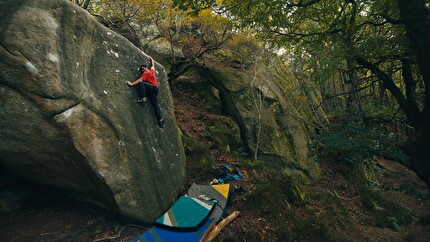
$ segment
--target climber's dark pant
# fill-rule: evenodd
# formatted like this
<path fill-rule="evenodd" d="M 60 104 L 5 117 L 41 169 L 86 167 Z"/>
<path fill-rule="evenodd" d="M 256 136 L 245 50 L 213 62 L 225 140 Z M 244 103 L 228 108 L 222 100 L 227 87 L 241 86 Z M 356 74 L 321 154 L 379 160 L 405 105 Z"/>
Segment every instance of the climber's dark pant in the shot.
<path fill-rule="evenodd" d="M 161 114 L 161 110 L 160 110 L 157 98 L 158 96 L 158 87 L 156 87 L 149 83 L 145 82 L 139 82 L 138 85 L 138 90 L 137 88 L 139 98 L 142 98 L 147 97 L 151 103 L 154 109 L 155 114 L 157 118 L 157 120 L 160 120 L 162 118 Z"/>

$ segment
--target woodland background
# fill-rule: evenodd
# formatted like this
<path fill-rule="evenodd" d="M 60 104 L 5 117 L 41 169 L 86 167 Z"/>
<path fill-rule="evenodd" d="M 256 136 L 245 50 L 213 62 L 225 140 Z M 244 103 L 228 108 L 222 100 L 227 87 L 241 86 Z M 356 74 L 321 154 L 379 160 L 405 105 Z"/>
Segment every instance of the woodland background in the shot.
<path fill-rule="evenodd" d="M 158 37 L 168 41 L 170 51 L 166 53 L 165 64 L 174 99 L 177 121 L 182 130 L 187 132 L 188 137 L 184 142 L 188 149 L 188 182 L 205 181 L 215 173 L 217 165 L 227 162 L 241 166 L 246 176 L 240 184 L 249 192 L 234 195 L 230 209 L 243 211 L 241 217 L 216 239 L 223 241 L 326 241 L 349 240 L 424 241 L 429 239 L 429 195 L 427 186 L 430 182 L 430 115 L 429 111 L 430 97 L 430 36 L 429 1 L 419 0 L 328 0 L 263 1 L 209 0 L 157 0 L 147 1 L 117 0 L 81 1 L 72 1 L 88 11 L 106 26 L 118 31 L 126 25 L 137 32 L 126 37 L 144 50 L 148 47 L 139 42 L 139 29 L 156 27 Z M 306 124 L 312 139 L 309 145 L 314 160 L 321 166 L 321 177 L 313 181 L 275 172 L 267 168 L 259 159 L 258 147 L 253 153 L 246 150 L 227 152 L 212 145 L 207 148 L 210 133 L 201 121 L 215 116 L 204 107 L 205 96 L 187 85 L 186 80 L 192 79 L 195 72 L 209 65 L 231 66 L 252 74 L 255 68 L 272 68 L 264 62 L 271 55 L 279 55 L 299 82 L 299 89 L 287 93 L 312 109 L 312 119 L 300 116 L 300 107 L 291 107 L 287 115 L 294 115 Z M 94 211 L 94 217 L 104 220 L 84 229 L 77 224 L 70 238 L 99 238 L 111 240 L 127 240 L 143 231 L 122 227 Z M 275 112 L 278 99 L 270 104 Z"/>

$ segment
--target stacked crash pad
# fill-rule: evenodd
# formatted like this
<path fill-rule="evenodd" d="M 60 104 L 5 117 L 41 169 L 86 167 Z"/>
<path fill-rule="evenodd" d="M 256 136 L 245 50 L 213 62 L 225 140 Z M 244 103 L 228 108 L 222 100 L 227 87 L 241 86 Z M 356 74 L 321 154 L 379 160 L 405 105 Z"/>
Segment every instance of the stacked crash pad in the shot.
<path fill-rule="evenodd" d="M 184 229 L 193 229 L 201 225 L 209 215 L 216 203 L 216 200 L 205 200 L 187 196 L 181 196 L 174 204 L 171 208 L 155 221 L 156 224 L 160 226 L 165 226 L 171 228 Z"/>
<path fill-rule="evenodd" d="M 230 184 L 208 185 L 204 185 L 192 184 L 190 188 L 187 193 L 188 196 L 193 197 L 202 197 L 202 195 L 215 200 L 217 203 L 213 210 L 209 215 L 209 219 L 212 219 L 217 222 L 221 219 L 224 214 L 224 210 L 227 204 L 230 187 Z"/>
<path fill-rule="evenodd" d="M 230 184 L 206 185 L 202 185 L 192 184 L 186 196 L 182 196 L 171 206 L 172 207 L 157 219 L 154 226 L 142 235 L 134 239 L 133 242 L 168 241 L 182 241 L 186 242 L 199 241 L 209 231 L 212 226 L 222 218 L 229 197 Z"/>

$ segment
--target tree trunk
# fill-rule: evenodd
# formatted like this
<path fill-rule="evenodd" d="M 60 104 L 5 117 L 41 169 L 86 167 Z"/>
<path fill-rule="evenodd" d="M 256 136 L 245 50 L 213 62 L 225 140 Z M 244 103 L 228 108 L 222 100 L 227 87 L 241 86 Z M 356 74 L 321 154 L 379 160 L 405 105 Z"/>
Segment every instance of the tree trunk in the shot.
<path fill-rule="evenodd" d="M 430 48 L 427 47 L 430 42 L 430 28 L 429 11 L 425 6 L 425 0 L 398 0 L 398 6 L 400 10 L 400 15 L 406 29 L 408 39 L 410 40 L 411 47 L 415 55 L 425 86 L 425 92 L 424 107 L 414 125 L 416 137 L 410 142 L 410 147 L 413 152 L 413 159 L 411 162 L 412 167 L 421 178 L 430 186 L 430 115 L 429 111 L 430 101 Z"/>
<path fill-rule="evenodd" d="M 419 127 L 415 127 L 415 133 L 412 138 L 408 143 L 407 147 L 412 159 L 411 162 L 411 167 L 424 182 L 430 187 L 430 141 L 429 143 L 430 137 L 430 117 L 423 118 L 428 125 L 423 124 L 423 125 Z"/>
<path fill-rule="evenodd" d="M 398 4 L 400 9 L 400 13 L 407 32 L 407 36 L 411 43 L 412 48 L 416 57 L 418 65 L 426 87 L 425 94 L 425 107 L 429 108 L 430 100 L 430 49 L 428 46 L 430 39 L 430 22 L 428 14 L 428 10 L 425 6 L 425 0 L 398 0 Z"/>
<path fill-rule="evenodd" d="M 351 86 L 351 95 L 349 98 L 348 109 L 351 110 L 359 110 L 361 115 L 362 115 L 362 101 L 359 90 L 358 92 L 357 90 L 359 89 L 358 80 L 357 74 L 355 70 L 355 61 L 354 63 L 352 59 L 347 59 L 346 62 L 347 60 L 348 75 Z"/>

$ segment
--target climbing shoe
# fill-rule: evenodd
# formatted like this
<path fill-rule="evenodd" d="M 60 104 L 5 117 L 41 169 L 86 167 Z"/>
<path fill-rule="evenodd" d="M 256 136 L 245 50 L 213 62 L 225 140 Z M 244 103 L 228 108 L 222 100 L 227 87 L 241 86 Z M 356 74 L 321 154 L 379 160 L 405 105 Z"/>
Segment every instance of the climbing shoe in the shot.
<path fill-rule="evenodd" d="M 161 129 L 162 128 L 164 123 L 165 123 L 165 119 L 163 118 L 162 118 L 158 121 L 158 125 Z"/>

